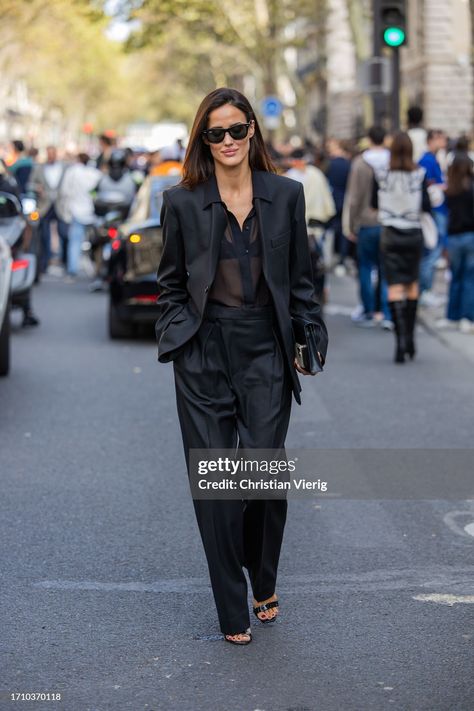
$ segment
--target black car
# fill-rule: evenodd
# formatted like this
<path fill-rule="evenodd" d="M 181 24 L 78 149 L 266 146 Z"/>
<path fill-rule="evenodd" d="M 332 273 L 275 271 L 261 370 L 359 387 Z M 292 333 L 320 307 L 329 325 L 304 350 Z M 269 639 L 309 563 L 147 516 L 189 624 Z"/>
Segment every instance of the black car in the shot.
<path fill-rule="evenodd" d="M 155 322 L 158 316 L 156 306 L 158 296 L 156 274 L 162 250 L 162 237 L 160 219 L 163 191 L 179 182 L 180 175 L 148 177 L 140 189 L 127 221 L 119 227 L 117 235 L 111 242 L 111 252 L 108 275 L 109 287 L 109 303 L 108 320 L 109 334 L 112 339 L 133 337 L 137 334 L 138 324 L 150 324 Z"/>

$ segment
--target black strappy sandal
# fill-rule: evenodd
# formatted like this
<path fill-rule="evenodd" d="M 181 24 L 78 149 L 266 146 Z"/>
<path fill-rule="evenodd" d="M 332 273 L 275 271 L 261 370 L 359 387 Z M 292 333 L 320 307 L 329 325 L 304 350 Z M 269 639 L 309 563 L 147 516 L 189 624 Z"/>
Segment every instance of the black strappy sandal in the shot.
<path fill-rule="evenodd" d="M 258 620 L 263 624 L 273 622 L 277 619 L 277 615 L 275 615 L 269 619 L 261 619 L 258 615 L 258 613 L 265 612 L 270 609 L 279 606 L 279 602 L 280 601 L 276 600 L 259 606 L 253 607 L 253 611 Z"/>
<path fill-rule="evenodd" d="M 250 627 L 245 630 L 245 631 L 241 633 L 236 633 L 239 634 L 244 634 L 249 635 L 249 639 L 247 640 L 242 640 L 240 641 L 236 640 L 228 639 L 228 636 L 235 636 L 233 635 L 224 635 L 224 640 L 232 644 L 238 645 L 240 646 L 249 644 L 252 640 L 251 628 Z"/>

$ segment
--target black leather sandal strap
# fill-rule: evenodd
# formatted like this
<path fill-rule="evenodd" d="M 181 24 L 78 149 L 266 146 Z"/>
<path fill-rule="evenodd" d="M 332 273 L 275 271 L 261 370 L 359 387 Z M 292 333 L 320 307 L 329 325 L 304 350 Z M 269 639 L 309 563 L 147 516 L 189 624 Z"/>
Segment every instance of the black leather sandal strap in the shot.
<path fill-rule="evenodd" d="M 279 605 L 279 601 L 277 600 L 252 608 L 255 613 L 264 612 L 272 608 L 280 606 Z"/>

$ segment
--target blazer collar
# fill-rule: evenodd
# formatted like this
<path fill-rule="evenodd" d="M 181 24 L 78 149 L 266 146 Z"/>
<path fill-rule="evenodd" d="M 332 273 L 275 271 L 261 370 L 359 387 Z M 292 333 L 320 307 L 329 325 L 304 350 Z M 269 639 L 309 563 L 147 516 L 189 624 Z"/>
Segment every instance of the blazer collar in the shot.
<path fill-rule="evenodd" d="M 271 203 L 272 199 L 266 181 L 266 171 L 252 171 L 253 198 L 263 199 Z M 218 202 L 223 203 L 219 193 L 217 181 L 214 173 L 212 176 L 202 184 L 203 188 L 203 209 L 207 208 L 210 204 Z"/>

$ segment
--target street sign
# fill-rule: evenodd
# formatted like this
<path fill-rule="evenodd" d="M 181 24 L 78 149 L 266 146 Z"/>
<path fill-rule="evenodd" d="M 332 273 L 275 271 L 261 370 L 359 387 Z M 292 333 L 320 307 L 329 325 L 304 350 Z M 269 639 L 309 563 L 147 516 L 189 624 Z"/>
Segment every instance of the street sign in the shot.
<path fill-rule="evenodd" d="M 391 63 L 389 58 L 383 57 L 374 57 L 361 64 L 359 74 L 359 83 L 361 91 L 368 94 L 377 93 L 390 94 L 392 89 Z"/>
<path fill-rule="evenodd" d="M 274 117 L 276 118 L 281 116 L 283 109 L 283 105 L 281 101 L 275 96 L 266 96 L 261 102 L 261 112 L 263 117 L 267 118 Z"/>

